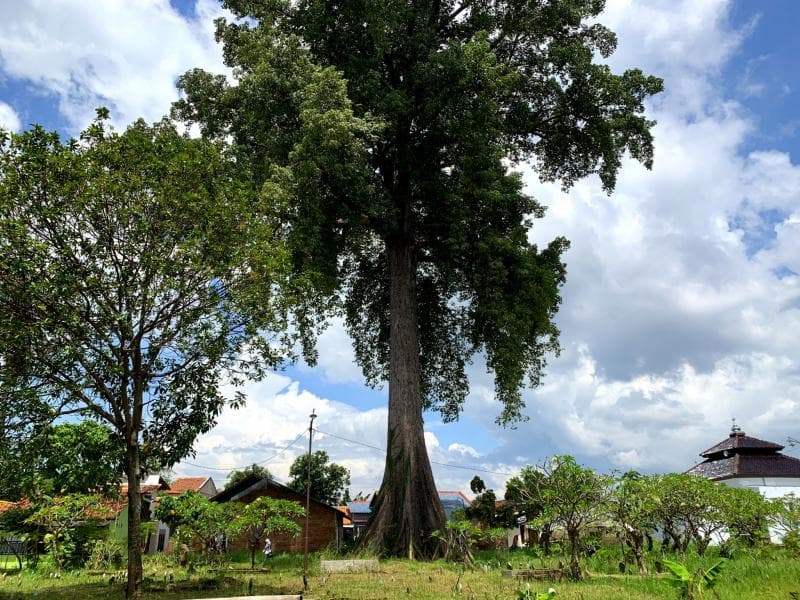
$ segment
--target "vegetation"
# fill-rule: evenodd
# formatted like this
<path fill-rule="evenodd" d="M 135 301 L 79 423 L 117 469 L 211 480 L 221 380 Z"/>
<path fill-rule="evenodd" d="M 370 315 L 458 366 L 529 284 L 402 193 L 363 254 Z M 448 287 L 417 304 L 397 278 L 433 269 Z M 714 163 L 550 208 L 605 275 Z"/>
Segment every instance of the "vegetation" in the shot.
<path fill-rule="evenodd" d="M 341 503 L 348 491 L 350 483 L 350 473 L 345 467 L 329 461 L 328 453 L 320 449 L 311 455 L 311 471 L 310 475 L 311 491 L 311 496 L 320 501 L 335 506 Z M 306 454 L 301 454 L 295 459 L 290 468 L 289 475 L 290 479 L 287 486 L 305 495 L 307 485 L 308 471 L 308 458 Z"/>
<path fill-rule="evenodd" d="M 466 364 L 482 352 L 493 375 L 503 425 L 521 419 L 524 405 L 519 388 L 540 383 L 548 353 L 558 352 L 558 331 L 554 323 L 566 270 L 561 258 L 568 242 L 559 237 L 541 249 L 528 241 L 532 221 L 543 216 L 545 208 L 523 192 L 522 178 L 510 168 L 519 161 L 531 159 L 541 179 L 560 182 L 566 189 L 583 176 L 598 174 L 606 190 L 612 190 L 625 153 L 650 167 L 652 160 L 651 122 L 643 116 L 645 98 L 662 90 L 662 82 L 635 69 L 616 76 L 603 61 L 615 50 L 616 36 L 594 20 L 603 11 L 603 0 L 477 2 L 454 0 L 435 2 L 374 1 L 339 3 L 317 0 L 259 2 L 225 0 L 234 20 L 217 20 L 217 35 L 236 82 L 196 69 L 185 74 L 178 83 L 184 94 L 173 115 L 198 125 L 206 138 L 232 140 L 241 176 L 266 197 L 280 198 L 278 210 L 297 279 L 313 284 L 297 324 L 310 344 L 315 325 L 334 309 L 343 310 L 360 365 L 369 384 L 389 383 L 386 466 L 373 517 L 361 544 L 385 555 L 432 557 L 438 547 L 430 532 L 444 529 L 445 516 L 439 504 L 423 437 L 422 410 L 438 410 L 446 421 L 457 419 L 468 391 Z"/>
<path fill-rule="evenodd" d="M 166 120 L 151 126 L 139 120 L 121 134 L 106 127 L 107 110 L 99 109 L 98 118 L 77 140 L 64 141 L 38 126 L 21 134 L 0 133 L 0 258 L 4 275 L 0 280 L 0 382 L 4 396 L 21 405 L 45 406 L 49 417 L 68 414 L 89 416 L 109 425 L 128 480 L 128 598 L 139 597 L 141 588 L 140 485 L 143 473 L 169 466 L 190 453 L 197 435 L 212 428 L 223 406 L 237 406 L 244 400 L 240 393 L 228 398 L 221 393 L 223 377 L 235 385 L 247 377 L 259 377 L 280 361 L 286 312 L 283 302 L 273 294 L 285 259 L 272 242 L 274 231 L 263 216 L 265 204 L 237 179 L 235 162 L 220 144 L 184 137 Z"/>
<path fill-rule="evenodd" d="M 267 497 L 260 497 L 250 503 L 237 507 L 237 513 L 231 524 L 231 534 L 244 536 L 251 554 L 251 568 L 255 568 L 255 561 L 256 553 L 263 544 L 266 538 L 277 533 L 287 533 L 295 536 L 301 534 L 301 528 L 297 520 L 306 513 L 301 505 L 293 501 L 272 499 Z"/>
<path fill-rule="evenodd" d="M 429 563 L 401 560 L 382 560 L 378 572 L 327 576 L 319 570 L 319 559 L 331 556 L 311 555 L 309 586 L 303 597 L 359 600 L 366 598 L 440 600 L 468 600 L 472 597 L 511 599 L 530 590 L 529 599 L 552 588 L 556 590 L 555 599 L 578 600 L 648 600 L 677 598 L 678 593 L 668 574 L 656 574 L 652 555 L 647 558 L 651 576 L 619 575 L 617 565 L 621 556 L 618 548 L 605 547 L 586 560 L 587 578 L 579 582 L 537 581 L 524 582 L 501 576 L 509 562 L 516 568 L 556 566 L 563 556 L 546 559 L 532 549 L 509 551 L 477 551 L 473 567 L 439 560 Z M 230 558 L 226 566 L 193 564 L 193 574 L 178 565 L 173 556 L 145 556 L 144 597 L 150 600 L 176 600 L 183 598 L 269 594 L 302 594 L 302 555 L 275 555 L 271 560 L 269 572 L 237 573 L 237 569 L 247 569 L 250 563 L 249 554 L 244 552 Z M 83 600 L 120 597 L 124 590 L 124 580 L 117 571 L 85 572 L 63 572 L 60 579 L 53 579 L 53 565 L 43 559 L 36 569 L 27 569 L 21 574 L 12 571 L 4 578 L 0 574 L 0 597 L 35 597 L 53 600 Z M 749 558 L 729 559 L 713 590 L 721 600 L 736 600 L 759 597 L 789 599 L 791 592 L 800 592 L 800 563 L 772 547 L 767 557 L 757 562 Z M 691 551 L 683 560 L 673 553 L 668 555 L 685 566 L 690 573 L 706 570 L 719 560 L 712 546 L 704 558 Z M 705 597 L 715 597 L 710 590 Z"/>
<path fill-rule="evenodd" d="M 267 468 L 257 464 L 254 464 L 241 470 L 234 470 L 229 473 L 228 479 L 224 487 L 226 489 L 234 485 L 240 481 L 251 475 L 255 475 L 261 478 L 274 479 L 271 473 Z"/>

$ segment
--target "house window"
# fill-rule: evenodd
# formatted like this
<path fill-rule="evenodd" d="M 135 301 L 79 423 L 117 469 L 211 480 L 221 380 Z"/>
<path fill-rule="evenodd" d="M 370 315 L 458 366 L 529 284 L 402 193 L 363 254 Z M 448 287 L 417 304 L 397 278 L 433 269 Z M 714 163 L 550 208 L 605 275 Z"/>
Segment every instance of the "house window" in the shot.
<path fill-rule="evenodd" d="M 163 529 L 159 530 L 157 545 L 157 552 L 163 552 L 165 547 L 166 535 L 166 530 Z"/>

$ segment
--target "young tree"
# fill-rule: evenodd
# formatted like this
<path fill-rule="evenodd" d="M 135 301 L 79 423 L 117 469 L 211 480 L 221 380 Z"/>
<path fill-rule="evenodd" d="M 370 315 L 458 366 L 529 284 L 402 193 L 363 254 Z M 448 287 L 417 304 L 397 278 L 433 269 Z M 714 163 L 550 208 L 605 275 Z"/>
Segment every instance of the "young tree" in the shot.
<path fill-rule="evenodd" d="M 100 496 L 95 494 L 67 494 L 46 499 L 27 519 L 28 523 L 43 528 L 47 533 L 44 539 L 46 544 L 50 547 L 56 568 L 59 573 L 63 565 L 63 558 L 62 547 L 68 541 L 71 531 L 79 525 L 98 524 L 110 516 L 111 510 L 103 504 Z"/>
<path fill-rule="evenodd" d="M 228 479 L 224 487 L 226 489 L 234 485 L 240 481 L 251 475 L 255 475 L 262 478 L 273 479 L 271 472 L 267 468 L 256 464 L 254 464 L 241 470 L 234 470 L 229 473 Z"/>
<path fill-rule="evenodd" d="M 541 506 L 543 511 L 537 521 L 547 523 L 561 524 L 566 531 L 571 547 L 570 573 L 572 578 L 577 580 L 582 577 L 579 560 L 580 544 L 580 537 L 586 527 L 599 521 L 607 512 L 610 492 L 611 478 L 587 468 L 582 467 L 570 456 L 554 456 L 536 468 L 543 476 L 531 476 L 532 467 L 528 466 L 523 469 L 522 481 L 530 482 L 532 487 L 515 486 L 516 492 L 523 500 Z"/>
<path fill-rule="evenodd" d="M 264 216 L 264 203 L 238 182 L 234 162 L 213 142 L 185 138 L 167 120 L 150 126 L 139 120 L 120 135 L 105 128 L 105 109 L 78 140 L 63 141 L 37 126 L 23 134 L 0 134 L 0 340 L 3 380 L 16 386 L 11 395 L 46 400 L 50 414 L 87 414 L 112 427 L 128 481 L 128 598 L 141 596 L 140 482 L 144 468 L 168 467 L 191 452 L 195 436 L 210 429 L 224 406 L 241 404 L 240 393 L 229 399 L 219 390 L 223 379 L 236 385 L 246 376 L 262 376 L 265 367 L 279 362 L 282 335 L 267 339 L 262 334 L 282 330 L 286 311 L 273 293 L 284 257 L 273 245 L 273 232 Z"/>
<path fill-rule="evenodd" d="M 372 521 L 361 543 L 386 553 L 407 556 L 433 556 L 436 547 L 430 532 L 445 529 L 423 437 L 423 410 L 439 411 L 446 421 L 457 419 L 469 388 L 465 368 L 476 353 L 484 353 L 502 410 L 498 420 L 505 424 L 523 418 L 522 384 L 538 385 L 549 352 L 558 352 L 558 331 L 553 321 L 566 271 L 561 257 L 568 243 L 560 237 L 541 249 L 528 241 L 531 221 L 544 215 L 544 208 L 523 191 L 522 179 L 508 165 L 530 158 L 542 180 L 560 181 L 566 189 L 583 176 L 596 173 L 610 192 L 625 152 L 650 167 L 652 156 L 651 124 L 643 115 L 645 98 L 661 90 L 662 82 L 633 69 L 618 76 L 594 59 L 608 57 L 617 45 L 614 34 L 594 19 L 603 11 L 603 0 L 477 2 L 472 0 L 331 2 L 324 0 L 276 1 L 224 0 L 238 20 L 217 22 L 217 35 L 237 83 L 195 69 L 178 82 L 186 97 L 175 106 L 175 116 L 199 124 L 205 136 L 232 139 L 256 190 L 285 189 L 283 217 L 296 268 L 325 297 L 341 300 L 358 359 L 369 384 L 389 383 L 386 466 Z M 316 296 L 308 302 L 309 311 L 331 307 Z"/>
<path fill-rule="evenodd" d="M 189 545 L 194 541 L 200 541 L 203 553 L 208 554 L 215 551 L 221 551 L 220 541 L 233 530 L 233 523 L 239 508 L 237 504 L 228 502 L 222 503 L 213 502 L 208 498 L 190 489 L 179 496 L 166 496 L 161 497 L 154 513 L 155 517 L 168 525 L 172 531 L 176 531 L 177 537 Z"/>
<path fill-rule="evenodd" d="M 255 560 L 256 554 L 266 538 L 279 532 L 286 533 L 294 536 L 299 535 L 302 530 L 297 520 L 305 514 L 305 510 L 298 502 L 261 497 L 250 503 L 237 508 L 238 513 L 232 523 L 231 528 L 232 533 L 244 535 L 251 553 L 251 568 L 255 568 Z"/>
<path fill-rule="evenodd" d="M 541 497 L 537 492 L 543 485 L 544 474 L 541 470 L 527 465 L 521 470 L 520 475 L 510 478 L 506 484 L 505 500 L 518 515 L 525 515 L 529 527 L 534 525 L 538 528 L 539 536 L 539 545 L 543 548 L 545 555 L 550 556 L 550 542 L 553 523 L 545 518 L 543 513 L 544 509 Z"/>
<path fill-rule="evenodd" d="M 616 483 L 610 499 L 609 514 L 619 527 L 625 541 L 633 552 L 639 573 L 646 574 L 647 570 L 644 558 L 644 546 L 645 538 L 648 534 L 656 529 L 657 522 L 658 492 L 658 477 L 652 476 L 644 476 L 636 472 L 626 472 Z"/>
<path fill-rule="evenodd" d="M 311 496 L 314 498 L 330 505 L 339 505 L 350 484 L 350 473 L 345 467 L 329 461 L 327 452 L 320 450 L 314 452 L 311 457 Z M 286 484 L 297 492 L 305 493 L 307 484 L 308 470 L 308 458 L 306 454 L 302 454 L 295 459 L 289 470 L 290 481 Z"/>

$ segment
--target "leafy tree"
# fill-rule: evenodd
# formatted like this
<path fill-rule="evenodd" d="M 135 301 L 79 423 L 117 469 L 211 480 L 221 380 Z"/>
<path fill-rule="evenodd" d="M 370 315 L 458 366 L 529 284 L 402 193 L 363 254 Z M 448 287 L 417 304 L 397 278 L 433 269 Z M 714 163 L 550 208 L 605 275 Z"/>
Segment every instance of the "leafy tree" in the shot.
<path fill-rule="evenodd" d="M 775 504 L 761 495 L 758 491 L 747 488 L 720 486 L 723 492 L 720 497 L 722 517 L 725 523 L 725 527 L 732 537 L 750 547 L 769 540 L 768 524 L 776 512 Z"/>
<path fill-rule="evenodd" d="M 255 475 L 262 478 L 273 479 L 273 476 L 267 468 L 254 463 L 254 464 L 241 470 L 234 470 L 230 472 L 228 479 L 224 487 L 226 489 L 236 484 L 240 481 L 251 475 Z"/>
<path fill-rule="evenodd" d="M 570 573 L 573 579 L 580 579 L 582 575 L 579 561 L 580 537 L 587 526 L 597 522 L 607 513 L 610 490 L 611 478 L 587 468 L 582 467 L 569 455 L 559 456 L 557 455 L 537 467 L 542 476 L 532 476 L 533 467 L 529 466 L 523 468 L 522 481 L 530 483 L 531 487 L 515 484 L 516 493 L 523 499 L 542 507 L 542 513 L 534 522 L 551 523 L 561 525 L 566 531 L 571 547 Z"/>
<path fill-rule="evenodd" d="M 100 496 L 95 494 L 67 494 L 46 499 L 27 519 L 28 523 L 42 528 L 47 532 L 44 538 L 45 543 L 51 550 L 56 569 L 59 573 L 64 563 L 64 545 L 70 545 L 73 531 L 80 525 L 87 525 L 98 524 L 111 516 L 111 510 L 103 504 Z"/>
<path fill-rule="evenodd" d="M 350 484 L 350 473 L 345 467 L 329 461 L 328 453 L 320 449 L 311 455 L 311 497 L 330 505 L 339 505 Z M 307 485 L 308 469 L 308 455 L 302 454 L 295 459 L 289 470 L 290 480 L 287 485 L 296 491 L 305 493 Z"/>
<path fill-rule="evenodd" d="M 166 120 L 151 126 L 139 121 L 120 134 L 106 129 L 107 110 L 99 109 L 98 118 L 77 140 L 64 141 L 38 126 L 23 134 L 0 134 L 0 346 L 2 377 L 8 394 L 18 398 L 35 397 L 48 404 L 52 414 L 85 413 L 112 427 L 128 480 L 128 598 L 141 597 L 141 500 L 139 487 L 143 470 L 168 467 L 191 452 L 195 436 L 212 428 L 223 406 L 242 403 L 240 392 L 228 399 L 220 390 L 223 379 L 239 384 L 245 376 L 257 377 L 280 360 L 281 334 L 262 338 L 262 332 L 281 332 L 285 318 L 282 302 L 272 294 L 285 257 L 272 247 L 273 231 L 262 216 L 263 204 L 237 180 L 234 162 L 216 143 L 184 137 Z"/>
<path fill-rule="evenodd" d="M 171 530 L 176 531 L 177 538 L 189 544 L 193 541 L 200 541 L 204 554 L 209 554 L 215 551 L 221 551 L 222 547 L 219 543 L 231 530 L 238 508 L 237 503 L 217 503 L 190 489 L 179 496 L 162 496 L 159 500 L 159 504 L 154 512 L 154 517 L 170 526 Z"/>
<path fill-rule="evenodd" d="M 512 512 L 526 517 L 529 526 L 536 526 L 539 531 L 539 544 L 543 549 L 546 555 L 550 556 L 550 544 L 553 522 L 548 520 L 543 513 L 544 509 L 541 496 L 535 491 L 543 487 L 545 474 L 541 470 L 527 465 L 521 470 L 520 475 L 510 478 L 506 484 L 505 499 Z"/>
<path fill-rule="evenodd" d="M 430 532 L 444 529 L 445 516 L 439 504 L 423 437 L 422 410 L 439 411 L 446 421 L 457 419 L 469 388 L 465 368 L 475 354 L 484 353 L 502 409 L 498 421 L 505 424 L 522 418 L 521 385 L 540 383 L 548 352 L 558 352 L 558 331 L 553 321 L 566 271 L 561 257 L 568 243 L 560 237 L 541 249 L 528 241 L 531 221 L 544 215 L 544 208 L 524 192 L 522 180 L 509 166 L 530 159 L 542 180 L 560 181 L 566 189 L 582 176 L 597 174 L 606 190 L 612 190 L 625 152 L 650 167 L 652 156 L 651 122 L 643 116 L 645 98 L 663 88 L 660 80 L 633 69 L 618 76 L 600 61 L 615 51 L 616 35 L 594 20 L 604 8 L 603 0 L 573 0 L 488 2 L 471 0 L 330 2 L 325 0 L 276 1 L 224 0 L 236 21 L 217 20 L 217 34 L 236 82 L 198 70 L 184 74 L 179 83 L 186 97 L 175 106 L 175 116 L 199 124 L 205 137 L 230 138 L 240 154 L 240 165 L 257 190 L 281 199 L 281 216 L 297 274 L 314 284 L 317 291 L 301 312 L 300 330 L 305 331 L 340 299 L 359 363 L 369 384 L 389 383 L 386 469 L 363 545 L 397 556 L 433 556 L 436 543 Z"/>
<path fill-rule="evenodd" d="M 625 541 L 632 551 L 640 574 L 646 574 L 647 570 L 644 559 L 644 547 L 645 537 L 657 527 L 657 509 L 659 501 L 658 490 L 658 476 L 644 476 L 636 472 L 627 472 L 616 483 L 610 500 L 609 513 L 611 517 L 619 527 Z"/>
<path fill-rule="evenodd" d="M 473 493 L 477 494 L 473 500 L 471 506 L 465 508 L 465 518 L 477 521 L 482 529 L 488 529 L 506 527 L 510 526 L 516 521 L 507 508 L 497 506 L 497 500 L 495 492 L 491 489 L 487 489 L 483 480 L 476 475 L 470 482 L 470 488 Z"/>
<path fill-rule="evenodd" d="M 29 445 L 30 450 L 37 455 L 36 466 L 37 476 L 48 483 L 46 487 L 56 493 L 97 493 L 104 495 L 117 491 L 123 470 L 122 459 L 118 443 L 109 427 L 87 418 L 79 423 L 64 423 L 48 427 L 39 438 Z"/>
<path fill-rule="evenodd" d="M 715 534 L 726 527 L 725 514 L 722 508 L 722 498 L 726 491 L 724 487 L 705 478 L 691 475 L 672 473 L 658 477 L 658 492 L 659 500 L 657 508 L 658 521 L 668 539 L 672 540 L 673 548 L 683 555 L 692 541 L 696 541 L 698 553 L 702 555 Z"/>
<path fill-rule="evenodd" d="M 255 560 L 256 554 L 266 538 L 278 532 L 287 533 L 295 536 L 300 534 L 301 528 L 296 520 L 305 514 L 305 510 L 298 502 L 261 497 L 250 503 L 238 508 L 238 513 L 232 523 L 231 531 L 244 535 L 251 553 L 251 568 L 255 568 Z"/>

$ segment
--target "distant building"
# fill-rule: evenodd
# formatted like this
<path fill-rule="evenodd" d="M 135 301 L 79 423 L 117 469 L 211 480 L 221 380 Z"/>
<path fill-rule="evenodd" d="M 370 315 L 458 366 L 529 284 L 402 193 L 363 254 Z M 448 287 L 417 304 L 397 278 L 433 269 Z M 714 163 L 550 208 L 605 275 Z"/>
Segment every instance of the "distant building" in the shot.
<path fill-rule="evenodd" d="M 295 491 L 271 479 L 252 474 L 225 489 L 211 499 L 217 502 L 237 501 L 249 504 L 258 498 L 264 496 L 272 498 L 296 501 L 305 509 L 306 495 Z M 343 541 L 343 522 L 345 515 L 336 508 L 313 498 L 310 503 L 309 530 L 309 551 L 318 551 L 326 549 L 338 549 Z M 270 536 L 273 552 L 302 552 L 304 548 L 304 534 L 295 537 L 281 532 Z M 243 550 L 248 547 L 243 539 L 228 540 L 228 550 Z M 300 526 L 305 528 L 305 517 L 299 519 Z"/>
<path fill-rule="evenodd" d="M 472 503 L 461 491 L 436 490 L 448 521 L 453 520 L 453 513 L 460 509 L 465 509 L 472 506 Z"/>
<path fill-rule="evenodd" d="M 729 437 L 699 454 L 705 459 L 685 472 L 689 474 L 704 477 L 728 486 L 749 488 L 757 491 L 767 498 L 777 498 L 793 493 L 800 498 L 800 459 L 782 453 L 784 446 L 777 443 L 748 436 L 735 423 Z"/>

